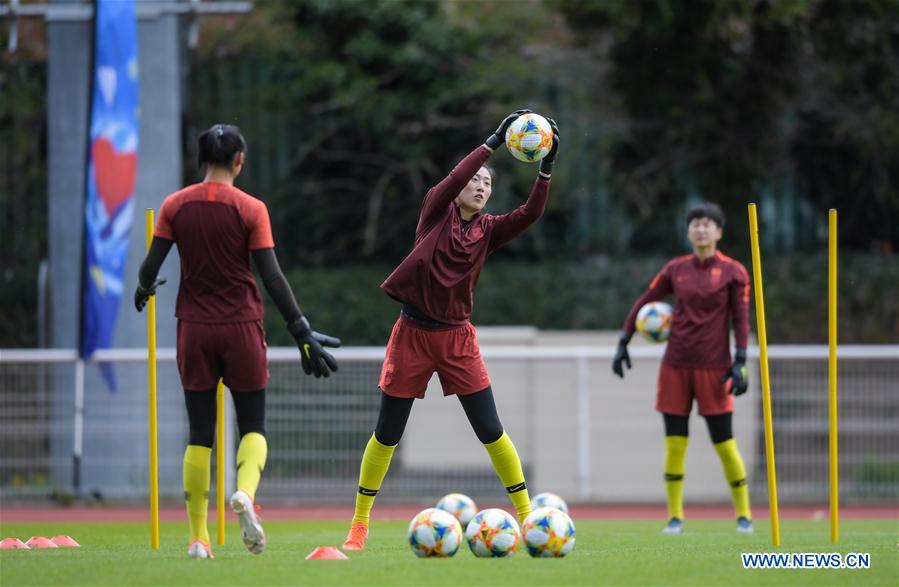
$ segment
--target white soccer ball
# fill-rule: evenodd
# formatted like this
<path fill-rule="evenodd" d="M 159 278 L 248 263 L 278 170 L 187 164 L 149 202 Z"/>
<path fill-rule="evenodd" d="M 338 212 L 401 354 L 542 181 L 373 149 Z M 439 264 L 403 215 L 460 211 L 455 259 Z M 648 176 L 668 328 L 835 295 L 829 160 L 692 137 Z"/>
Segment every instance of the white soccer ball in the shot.
<path fill-rule="evenodd" d="M 503 557 L 513 554 L 518 548 L 521 541 L 521 536 L 518 524 L 514 517 L 502 509 L 492 508 L 479 512 L 470 522 L 467 526 L 466 533 L 468 544 L 473 554 L 478 557 Z"/>
<path fill-rule="evenodd" d="M 553 493 L 545 492 L 537 495 L 531 500 L 531 508 L 534 510 L 545 507 L 555 508 L 567 514 L 570 512 L 565 501 L 561 497 Z"/>
<path fill-rule="evenodd" d="M 463 528 L 465 528 L 478 511 L 475 502 L 469 497 L 463 494 L 457 493 L 452 493 L 445 496 L 438 501 L 435 508 L 446 511 L 456 517 L 459 521 Z"/>
<path fill-rule="evenodd" d="M 562 557 L 572 551 L 575 545 L 575 527 L 573 522 L 567 514 L 557 509 L 551 508 L 540 508 L 531 513 L 525 520 L 522 526 L 522 533 L 527 550 L 532 557 Z"/>
<path fill-rule="evenodd" d="M 518 117 L 507 129 L 505 136 L 505 144 L 512 155 L 517 159 L 524 162 L 533 163 L 537 162 L 544 158 L 553 147 L 553 131 L 549 122 L 541 115 L 534 113 L 527 113 Z"/>
<path fill-rule="evenodd" d="M 413 552 L 419 557 L 451 557 L 456 554 L 463 540 L 463 534 L 461 526 L 456 518 L 447 512 L 433 508 L 427 508 L 416 515 L 411 521 L 408 528 L 408 540 Z"/>
<path fill-rule="evenodd" d="M 669 337 L 673 320 L 673 310 L 671 306 L 664 302 L 652 302 L 644 305 L 638 312 L 635 325 L 637 331 L 641 333 L 645 339 L 651 342 L 658 343 L 665 342 Z"/>

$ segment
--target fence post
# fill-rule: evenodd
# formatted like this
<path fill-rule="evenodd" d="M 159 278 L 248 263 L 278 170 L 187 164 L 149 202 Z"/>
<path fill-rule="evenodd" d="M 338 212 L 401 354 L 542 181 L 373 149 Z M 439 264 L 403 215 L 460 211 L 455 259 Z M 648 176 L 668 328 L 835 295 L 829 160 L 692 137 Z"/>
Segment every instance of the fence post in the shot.
<path fill-rule="evenodd" d="M 579 350 L 576 358 L 577 368 L 577 376 L 576 399 L 578 413 L 577 418 L 577 450 L 578 460 L 577 471 L 578 495 L 581 500 L 587 500 L 590 496 L 590 483 L 591 477 L 590 454 L 589 381 L 589 364 L 587 354 Z"/>
<path fill-rule="evenodd" d="M 79 358 L 75 362 L 74 416 L 73 435 L 73 493 L 76 497 L 80 497 L 81 493 L 81 465 L 83 449 L 83 427 L 84 405 L 84 360 Z"/>

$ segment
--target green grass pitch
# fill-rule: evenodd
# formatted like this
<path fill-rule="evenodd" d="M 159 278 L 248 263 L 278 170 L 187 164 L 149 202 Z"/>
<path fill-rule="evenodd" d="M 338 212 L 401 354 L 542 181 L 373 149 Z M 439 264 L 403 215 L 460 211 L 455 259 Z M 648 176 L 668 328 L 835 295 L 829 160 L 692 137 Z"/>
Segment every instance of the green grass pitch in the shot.
<path fill-rule="evenodd" d="M 661 536 L 661 522 L 637 521 L 577 521 L 577 545 L 573 553 L 564 559 L 531 559 L 523 551 L 508 559 L 476 559 L 466 547 L 451 559 L 417 559 L 406 544 L 405 522 L 374 522 L 366 551 L 351 554 L 348 561 L 304 561 L 304 557 L 317 545 L 339 545 L 346 534 L 346 522 L 266 522 L 268 547 L 264 555 L 254 556 L 244 550 L 236 524 L 229 524 L 227 545 L 214 548 L 216 560 L 198 561 L 186 558 L 186 523 L 162 523 L 160 551 L 149 549 L 149 532 L 146 524 L 125 523 L 69 524 L 1 524 L 0 533 L 26 540 L 33 535 L 70 534 L 83 545 L 80 549 L 1 551 L 0 556 L 0 586 L 9 587 L 20 585 L 242 585 L 507 585 L 511 586 L 610 585 L 896 585 L 899 580 L 899 528 L 896 521 L 842 521 L 841 542 L 835 549 L 827 541 L 827 521 L 783 521 L 781 551 L 814 552 L 869 552 L 872 566 L 867 570 L 743 570 L 739 553 L 772 551 L 767 523 L 758 520 L 755 535 L 736 535 L 731 521 L 688 521 L 684 536 Z"/>

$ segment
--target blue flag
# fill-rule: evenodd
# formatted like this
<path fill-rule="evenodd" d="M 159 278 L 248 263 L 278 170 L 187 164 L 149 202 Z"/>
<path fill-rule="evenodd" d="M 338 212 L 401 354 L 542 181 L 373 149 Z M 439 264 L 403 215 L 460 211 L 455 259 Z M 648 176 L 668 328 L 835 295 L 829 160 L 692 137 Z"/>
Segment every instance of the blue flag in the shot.
<path fill-rule="evenodd" d="M 138 145 L 138 61 L 135 5 L 133 0 L 97 0 L 95 7 L 95 33 L 92 75 L 92 98 L 89 136 L 90 143 L 87 174 L 83 309 L 81 356 L 88 359 L 97 348 L 110 348 L 119 303 L 123 290 L 123 277 L 133 213 Z M 110 364 L 102 371 L 111 390 L 115 390 L 115 376 Z"/>

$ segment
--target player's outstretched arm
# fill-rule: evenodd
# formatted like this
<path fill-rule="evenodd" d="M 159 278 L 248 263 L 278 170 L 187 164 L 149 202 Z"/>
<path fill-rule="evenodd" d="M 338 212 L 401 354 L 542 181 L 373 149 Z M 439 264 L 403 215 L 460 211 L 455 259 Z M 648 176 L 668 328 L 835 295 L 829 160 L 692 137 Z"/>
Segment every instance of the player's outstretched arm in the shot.
<path fill-rule="evenodd" d="M 419 232 L 438 217 L 458 195 L 459 193 L 489 158 L 493 151 L 504 142 L 505 133 L 511 123 L 522 114 L 530 112 L 530 110 L 522 109 L 514 112 L 505 117 L 494 132 L 485 140 L 484 144 L 473 151 L 457 164 L 445 178 L 429 190 L 424 199 L 417 232 Z"/>
<path fill-rule="evenodd" d="M 291 289 L 281 270 L 273 247 L 252 250 L 253 259 L 262 279 L 264 286 L 287 324 L 288 330 L 294 338 L 300 351 L 302 365 L 305 373 L 320 377 L 329 377 L 331 372 L 339 370 L 336 359 L 322 347 L 339 347 L 341 343 L 340 339 L 313 331 L 307 318 L 302 314 Z"/>
<path fill-rule="evenodd" d="M 548 196 L 550 180 L 555 159 L 559 149 L 561 137 L 556 123 L 553 119 L 547 118 L 553 130 L 553 146 L 548 154 L 541 161 L 538 177 L 533 186 L 526 203 L 516 209 L 504 214 L 495 217 L 491 239 L 490 250 L 492 251 L 508 243 L 522 233 L 542 216 Z"/>
<path fill-rule="evenodd" d="M 144 308 L 150 296 L 155 295 L 158 287 L 164 284 L 167 280 L 158 276 L 159 270 L 173 244 L 172 240 L 156 236 L 152 240 L 150 248 L 139 270 L 138 283 L 134 296 L 135 309 L 139 312 Z"/>

